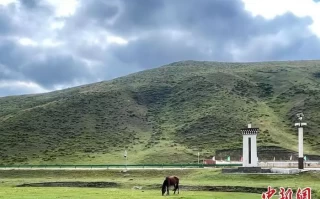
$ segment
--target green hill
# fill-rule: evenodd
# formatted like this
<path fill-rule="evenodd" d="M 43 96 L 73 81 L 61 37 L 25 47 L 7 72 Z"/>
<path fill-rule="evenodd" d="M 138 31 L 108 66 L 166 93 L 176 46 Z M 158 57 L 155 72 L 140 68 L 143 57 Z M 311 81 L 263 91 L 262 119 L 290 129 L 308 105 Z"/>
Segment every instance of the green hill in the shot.
<path fill-rule="evenodd" d="M 305 129 L 304 151 L 312 158 L 320 152 L 320 61 L 265 62 L 257 63 L 232 63 L 183 61 L 133 74 L 112 80 L 44 94 L 4 97 L 0 99 L 0 164 L 37 163 L 43 164 L 60 163 L 64 164 L 75 163 L 94 163 L 98 164 L 115 163 L 124 163 L 123 151 L 128 148 L 128 163 L 154 163 L 197 162 L 197 154 L 200 149 L 202 159 L 214 156 L 219 159 L 231 154 L 231 159 L 237 160 L 241 157 L 242 137 L 240 129 L 246 127 L 249 122 L 261 130 L 258 136 L 258 159 L 289 158 L 290 154 L 297 155 L 297 129 L 293 126 L 296 119 L 295 114 L 303 110 L 308 125 Z"/>

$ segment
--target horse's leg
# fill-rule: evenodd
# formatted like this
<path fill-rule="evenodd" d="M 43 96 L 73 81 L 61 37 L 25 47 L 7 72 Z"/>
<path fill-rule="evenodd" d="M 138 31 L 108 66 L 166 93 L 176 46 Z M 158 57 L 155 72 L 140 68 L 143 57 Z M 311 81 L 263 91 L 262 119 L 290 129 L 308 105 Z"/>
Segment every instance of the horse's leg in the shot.
<path fill-rule="evenodd" d="M 179 182 L 177 185 L 178 193 L 179 195 Z"/>
<path fill-rule="evenodd" d="M 176 192 L 177 188 L 177 184 L 175 184 L 174 187 L 174 195 Z"/>
<path fill-rule="evenodd" d="M 170 180 L 168 180 L 167 191 L 167 195 L 169 195 L 170 184 Z"/>
<path fill-rule="evenodd" d="M 176 189 L 178 189 L 178 195 L 179 193 L 179 179 L 177 180 Z"/>

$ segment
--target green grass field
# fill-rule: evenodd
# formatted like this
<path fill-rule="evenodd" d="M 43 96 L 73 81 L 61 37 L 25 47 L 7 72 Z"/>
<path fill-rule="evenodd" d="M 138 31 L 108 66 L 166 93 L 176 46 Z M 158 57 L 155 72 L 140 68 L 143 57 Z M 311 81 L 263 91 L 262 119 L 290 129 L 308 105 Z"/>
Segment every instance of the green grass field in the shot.
<path fill-rule="evenodd" d="M 83 188 L 0 188 L 0 198 L 7 199 L 60 199 L 64 198 L 73 199 L 113 199 L 158 199 L 162 198 L 160 191 L 150 190 L 143 191 L 139 190 L 121 189 L 105 189 Z M 233 198 L 242 199 L 256 199 L 261 197 L 257 194 L 233 193 L 206 192 L 194 191 L 186 191 L 179 194 L 175 195 L 170 194 L 170 198 L 183 199 L 235 199 Z"/>
<path fill-rule="evenodd" d="M 299 187 L 301 188 L 310 187 L 315 191 L 312 198 L 320 198 L 315 192 L 320 193 L 320 172 L 311 172 L 294 175 L 272 175 L 250 174 L 222 174 L 219 169 L 196 169 L 192 170 L 130 170 L 124 174 L 118 170 L 99 170 L 77 171 L 46 170 L 32 171 L 16 170 L 0 171 L 0 198 L 16 199 L 25 198 L 100 198 L 114 198 L 118 199 L 139 198 L 162 198 L 159 185 L 160 186 L 165 176 L 170 175 L 176 175 L 180 177 L 180 185 L 181 187 L 179 195 L 173 196 L 171 191 L 170 197 L 175 198 L 183 198 L 187 199 L 198 198 L 202 199 L 211 198 L 245 198 L 249 199 L 254 198 L 261 198 L 261 193 L 248 193 L 253 191 L 254 188 L 262 188 L 266 190 L 269 185 L 277 189 L 280 187 L 291 188 L 295 190 Z M 118 183 L 118 187 L 104 188 L 54 187 L 17 187 L 17 185 L 35 183 L 43 183 L 45 182 L 113 182 Z M 206 186 L 237 186 L 244 187 L 247 193 L 236 192 L 208 191 L 195 191 Z M 142 187 L 142 189 L 131 189 L 136 186 Z"/>

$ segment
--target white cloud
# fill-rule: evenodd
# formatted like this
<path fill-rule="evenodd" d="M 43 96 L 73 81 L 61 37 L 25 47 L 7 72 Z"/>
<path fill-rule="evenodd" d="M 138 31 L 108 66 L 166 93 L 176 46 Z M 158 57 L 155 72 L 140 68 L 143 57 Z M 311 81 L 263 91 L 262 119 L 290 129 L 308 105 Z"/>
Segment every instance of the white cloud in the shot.
<path fill-rule="evenodd" d="M 281 15 L 287 12 L 291 12 L 299 17 L 304 17 L 308 16 L 312 18 L 313 23 L 310 28 L 316 35 L 320 37 L 320 3 L 317 3 L 312 0 L 280 0 L 282 1 L 276 0 L 241 0 L 244 2 L 246 10 L 252 13 L 253 17 L 254 16 L 260 15 L 268 19 L 272 19 L 278 15 Z"/>
<path fill-rule="evenodd" d="M 128 41 L 123 38 L 122 38 L 118 36 L 107 36 L 106 40 L 107 40 L 108 43 L 113 43 L 117 44 L 122 45 L 128 44 Z"/>
<path fill-rule="evenodd" d="M 56 16 L 59 17 L 64 17 L 69 16 L 74 14 L 79 4 L 79 1 L 77 0 L 48 0 L 48 2 L 56 8 L 55 13 Z"/>
<path fill-rule="evenodd" d="M 4 5 L 5 6 L 11 3 L 13 3 L 17 1 L 15 0 L 0 0 L 0 5 Z"/>
<path fill-rule="evenodd" d="M 24 38 L 19 38 L 18 41 L 21 45 L 26 46 L 36 46 L 39 44 L 37 42 L 29 38 L 23 37 Z"/>
<path fill-rule="evenodd" d="M 56 41 L 49 38 L 45 39 L 41 41 L 36 41 L 32 39 L 26 37 L 22 37 L 22 38 L 15 39 L 19 42 L 18 43 L 24 46 L 32 46 L 36 47 L 34 46 L 41 47 L 55 47 L 63 45 L 63 42 Z"/>
<path fill-rule="evenodd" d="M 63 42 L 55 41 L 51 39 L 44 39 L 41 43 L 42 46 L 47 47 L 55 47 L 63 45 Z"/>
<path fill-rule="evenodd" d="M 17 93 L 22 94 L 31 94 L 48 92 L 50 91 L 43 88 L 39 85 L 35 83 L 31 82 L 15 80 L 1 80 L 0 83 L 0 91 L 7 91 L 4 93 L 13 94 Z M 3 92 L 0 92 L 0 96 L 1 94 Z"/>
<path fill-rule="evenodd" d="M 78 35 L 77 39 L 81 39 L 77 41 L 79 43 L 78 44 L 83 42 L 84 44 L 89 45 L 94 45 L 98 46 L 102 49 L 106 49 L 111 44 L 122 45 L 126 45 L 130 42 L 127 39 L 116 35 L 113 35 L 108 32 L 104 30 L 95 29 L 94 31 L 83 31 L 82 33 Z"/>
<path fill-rule="evenodd" d="M 61 29 L 65 26 L 65 22 L 63 21 L 55 21 L 51 23 L 50 26 L 50 27 L 52 30 Z"/>

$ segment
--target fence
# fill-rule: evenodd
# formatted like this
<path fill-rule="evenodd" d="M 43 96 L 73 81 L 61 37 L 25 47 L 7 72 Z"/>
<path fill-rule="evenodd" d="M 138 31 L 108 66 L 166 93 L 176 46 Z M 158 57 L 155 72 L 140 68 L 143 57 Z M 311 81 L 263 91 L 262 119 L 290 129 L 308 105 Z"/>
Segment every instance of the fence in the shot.
<path fill-rule="evenodd" d="M 131 164 L 127 165 L 121 164 L 117 164 L 119 165 L 0 165 L 0 168 L 4 169 L 8 169 L 12 168 L 13 169 L 17 168 L 24 169 L 34 169 L 39 168 L 37 169 L 56 168 L 64 168 L 75 169 L 79 168 L 88 169 L 95 169 L 99 168 L 103 169 L 122 168 L 204 168 L 211 167 L 209 168 L 226 167 L 231 167 L 242 166 L 242 164 L 220 164 L 216 165 L 198 164 Z"/>
<path fill-rule="evenodd" d="M 273 161 L 275 162 L 269 161 L 271 162 L 259 162 L 259 166 L 261 167 L 270 168 L 278 167 L 276 168 L 298 168 L 298 162 L 296 161 Z M 304 168 L 320 168 L 320 161 L 305 161 L 304 164 Z"/>

